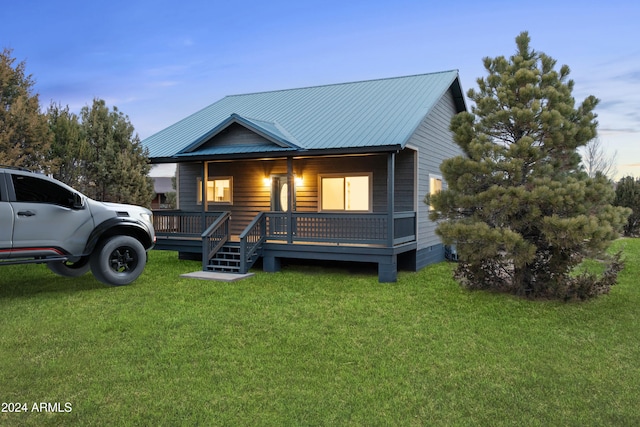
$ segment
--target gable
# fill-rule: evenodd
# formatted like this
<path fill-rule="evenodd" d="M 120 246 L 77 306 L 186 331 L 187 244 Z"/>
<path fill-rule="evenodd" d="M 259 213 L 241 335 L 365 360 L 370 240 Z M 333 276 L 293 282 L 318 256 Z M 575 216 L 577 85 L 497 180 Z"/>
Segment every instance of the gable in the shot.
<path fill-rule="evenodd" d="M 178 154 L 179 157 L 207 156 L 240 153 L 256 153 L 274 151 L 287 151 L 298 147 L 290 140 L 295 140 L 280 126 L 276 123 L 243 117 L 232 113 L 229 118 L 191 144 Z"/>
<path fill-rule="evenodd" d="M 216 135 L 207 141 L 202 146 L 203 148 L 216 146 L 220 147 L 238 145 L 273 145 L 273 142 L 251 130 L 237 123 L 233 123 Z"/>

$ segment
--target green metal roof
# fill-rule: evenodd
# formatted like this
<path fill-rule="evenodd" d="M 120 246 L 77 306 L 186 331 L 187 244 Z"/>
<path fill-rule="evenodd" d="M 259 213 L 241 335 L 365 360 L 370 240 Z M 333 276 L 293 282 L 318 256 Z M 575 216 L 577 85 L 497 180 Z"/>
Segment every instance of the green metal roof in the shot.
<path fill-rule="evenodd" d="M 350 149 L 360 149 L 368 147 L 403 147 L 422 120 L 451 87 L 461 110 L 465 109 L 457 70 L 419 75 L 258 93 L 228 96 L 145 139 L 142 144 L 147 147 L 152 161 L 168 161 L 184 157 L 225 155 L 274 152 Z M 216 147 L 214 137 L 233 123 L 238 123 L 265 138 L 270 145 L 241 145 Z"/>

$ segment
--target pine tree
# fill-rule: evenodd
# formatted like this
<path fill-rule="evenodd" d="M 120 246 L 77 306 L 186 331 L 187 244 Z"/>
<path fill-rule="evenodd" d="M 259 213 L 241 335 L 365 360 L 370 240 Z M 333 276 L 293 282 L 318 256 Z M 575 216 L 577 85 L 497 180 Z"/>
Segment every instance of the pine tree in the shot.
<path fill-rule="evenodd" d="M 456 244 L 460 260 L 455 276 L 469 288 L 493 289 L 534 297 L 557 298 L 586 298 L 607 291 L 622 265 L 612 261 L 606 284 L 593 277 L 576 279 L 572 271 L 587 255 L 602 258 L 609 242 L 617 237 L 629 211 L 611 206 L 613 190 L 608 180 L 600 174 L 591 180 L 580 166 L 581 159 L 577 149 L 595 137 L 597 124 L 594 109 L 599 101 L 591 95 L 576 107 L 572 93 L 574 82 L 568 79 L 569 67 L 565 65 L 555 70 L 556 61 L 543 53 L 531 50 L 528 32 L 523 32 L 516 38 L 517 52 L 510 57 L 483 58 L 488 77 L 477 79 L 478 90 L 470 89 L 467 96 L 475 103 L 470 113 L 460 113 L 452 119 L 451 130 L 464 155 L 447 160 L 440 166 L 448 188 L 428 199 L 433 208 L 431 219 L 439 221 L 437 231 L 445 244 Z"/>
<path fill-rule="evenodd" d="M 16 64 L 10 49 L 4 49 L 0 54 L 0 164 L 24 167 L 29 169 L 48 172 L 54 164 L 47 156 L 52 136 L 49 131 L 46 115 L 41 113 L 38 94 L 33 93 L 34 82 L 31 75 L 26 75 L 26 65 L 24 61 Z"/>

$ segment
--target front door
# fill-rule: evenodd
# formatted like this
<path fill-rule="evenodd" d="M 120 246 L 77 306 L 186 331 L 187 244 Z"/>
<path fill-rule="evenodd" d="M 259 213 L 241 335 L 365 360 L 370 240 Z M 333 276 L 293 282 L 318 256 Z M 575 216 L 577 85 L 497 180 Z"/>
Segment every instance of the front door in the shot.
<path fill-rule="evenodd" d="M 273 175 L 272 178 L 271 201 L 271 210 L 274 212 L 286 212 L 289 210 L 288 203 L 289 193 L 288 195 L 289 187 L 287 177 L 286 175 Z"/>
<path fill-rule="evenodd" d="M 279 212 L 283 213 L 289 211 L 289 187 L 288 180 L 286 175 L 272 175 L 271 200 L 271 210 L 274 212 Z M 272 216 L 271 231 L 274 234 L 286 235 L 287 231 L 287 215 L 283 215 L 277 216 Z"/>

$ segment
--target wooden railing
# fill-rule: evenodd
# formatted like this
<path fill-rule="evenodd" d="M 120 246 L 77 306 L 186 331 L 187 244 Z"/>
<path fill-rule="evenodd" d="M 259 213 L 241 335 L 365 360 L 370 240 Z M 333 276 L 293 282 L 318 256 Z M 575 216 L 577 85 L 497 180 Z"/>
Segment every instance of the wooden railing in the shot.
<path fill-rule="evenodd" d="M 295 229 L 294 240 L 316 242 L 333 242 L 357 244 L 385 244 L 387 236 L 387 215 L 379 213 L 364 214 L 330 213 L 306 214 L 293 214 L 293 222 Z"/>
<path fill-rule="evenodd" d="M 153 224 L 157 236 L 170 236 L 174 237 L 187 236 L 200 236 L 202 232 L 212 224 L 223 212 L 208 212 L 204 213 L 198 212 L 156 210 L 153 213 Z"/>
<path fill-rule="evenodd" d="M 255 259 L 261 255 L 260 251 L 266 240 L 294 243 L 324 243 L 393 246 L 415 241 L 417 236 L 416 212 L 395 212 L 393 218 L 393 235 L 391 239 L 387 213 L 366 213 L 362 214 L 340 213 L 263 212 L 258 214 L 240 235 L 243 270 L 248 269 Z M 205 213 L 176 211 L 154 211 L 154 225 L 157 236 L 167 242 L 193 239 L 199 246 L 198 240 L 203 239 L 202 246 L 203 254 L 215 253 L 229 238 L 231 217 L 228 212 L 209 212 Z"/>
<path fill-rule="evenodd" d="M 266 238 L 270 240 L 284 240 L 292 242 L 319 242 L 357 244 L 375 244 L 384 245 L 389 243 L 388 224 L 388 215 L 381 213 L 353 214 L 341 213 L 292 213 L 292 220 L 290 225 L 287 212 L 267 212 L 266 217 Z M 410 242 L 416 240 L 416 217 L 415 212 L 394 213 L 394 245 Z"/>
<path fill-rule="evenodd" d="M 261 211 L 239 236 L 240 240 L 241 265 L 240 268 L 241 273 L 246 273 L 253 264 L 257 258 L 261 255 L 260 250 L 266 239 L 266 213 L 262 212 Z"/>
<path fill-rule="evenodd" d="M 288 212 L 267 212 L 257 215 L 245 231 L 255 227 L 270 240 L 287 240 L 290 233 L 292 241 L 365 244 L 388 244 L 388 218 L 386 213 L 368 213 L 362 214 L 340 213 L 306 213 L 296 212 L 292 213 L 291 231 L 289 229 Z M 196 212 L 170 211 L 154 211 L 154 224 L 156 235 L 176 237 L 187 236 L 199 238 L 203 231 L 211 226 L 224 212 L 208 212 L 204 214 Z M 395 212 L 394 217 L 394 245 L 416 240 L 416 212 Z M 264 223 L 256 224 L 257 221 L 264 221 Z M 247 241 L 249 245 L 255 242 Z M 254 238 L 247 235 L 248 239 Z"/>
<path fill-rule="evenodd" d="M 408 212 L 394 213 L 394 237 L 393 244 L 397 245 L 410 242 L 415 241 L 417 237 L 416 232 L 417 232 L 416 213 L 412 211 Z"/>
<path fill-rule="evenodd" d="M 203 255 L 202 259 L 203 267 L 205 271 L 209 261 L 228 240 L 230 228 L 229 227 L 230 212 L 225 212 L 218 217 L 201 235 L 202 241 L 202 251 Z"/>

